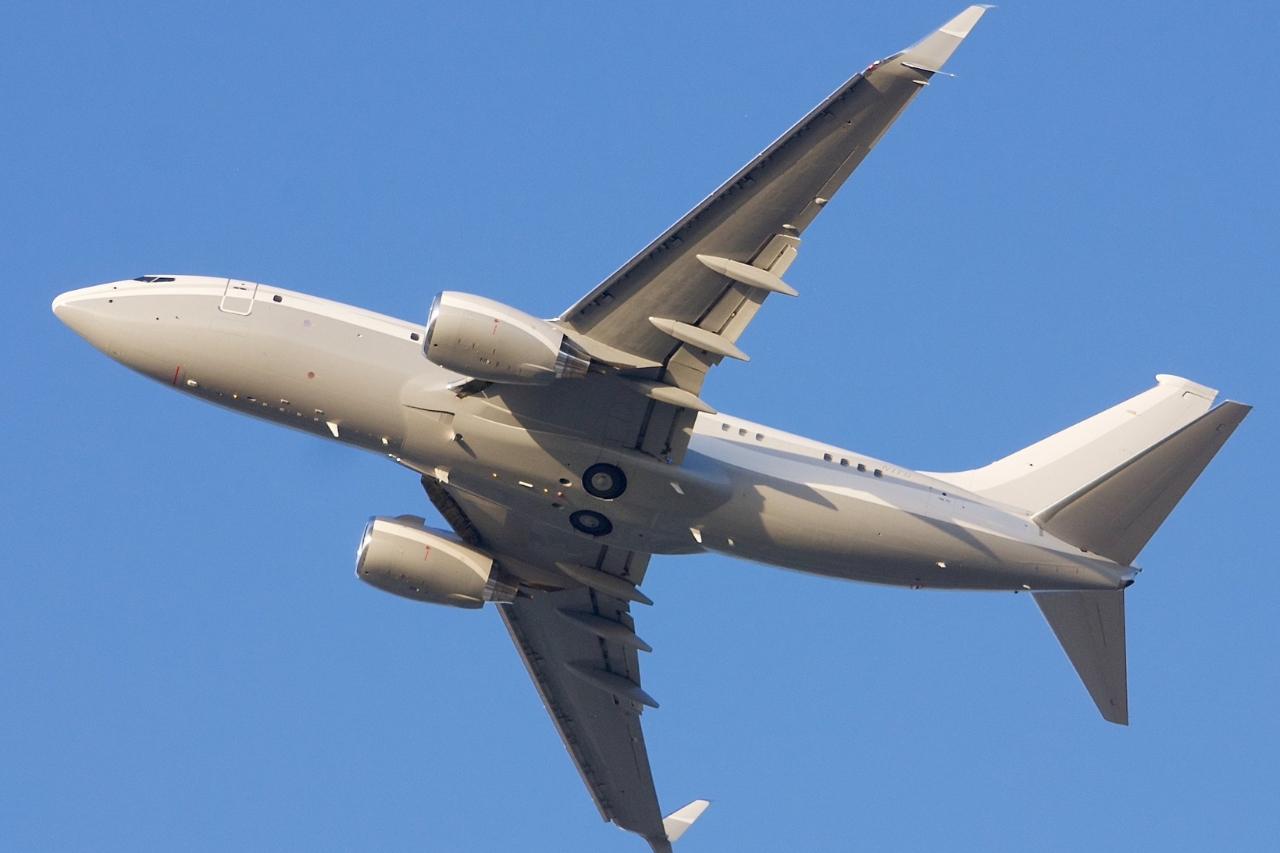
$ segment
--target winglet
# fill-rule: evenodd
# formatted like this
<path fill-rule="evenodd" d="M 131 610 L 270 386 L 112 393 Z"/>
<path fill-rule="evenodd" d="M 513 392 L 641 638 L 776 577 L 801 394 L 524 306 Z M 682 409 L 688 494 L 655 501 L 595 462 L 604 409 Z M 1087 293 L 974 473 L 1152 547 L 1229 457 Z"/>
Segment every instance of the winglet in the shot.
<path fill-rule="evenodd" d="M 672 813 L 663 819 L 663 826 L 669 842 L 676 842 L 681 836 L 696 820 L 711 803 L 705 799 L 697 799 Z"/>
<path fill-rule="evenodd" d="M 938 71 L 988 8 L 993 8 L 987 5 L 972 5 L 920 41 L 905 50 L 900 58 L 904 61 L 912 63 L 913 67 L 922 67 L 929 70 Z"/>

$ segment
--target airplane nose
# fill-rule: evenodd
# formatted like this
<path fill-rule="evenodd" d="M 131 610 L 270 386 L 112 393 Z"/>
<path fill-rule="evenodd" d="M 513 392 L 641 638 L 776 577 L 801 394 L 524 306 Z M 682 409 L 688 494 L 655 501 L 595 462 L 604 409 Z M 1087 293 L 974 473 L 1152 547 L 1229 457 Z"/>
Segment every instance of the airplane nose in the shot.
<path fill-rule="evenodd" d="M 57 296 L 52 303 L 52 309 L 55 316 L 79 335 L 88 338 L 87 334 L 92 312 L 85 305 L 85 298 L 80 291 L 68 291 Z"/>
<path fill-rule="evenodd" d="M 67 311 L 69 304 L 74 301 L 76 291 L 69 291 L 56 296 L 52 303 L 52 309 L 56 316 L 62 319 Z"/>
<path fill-rule="evenodd" d="M 119 331 L 114 329 L 113 317 L 104 310 L 111 299 L 102 285 L 65 292 L 59 295 L 52 302 L 52 310 L 57 318 L 93 346 L 117 359 L 122 353 L 117 341 Z"/>

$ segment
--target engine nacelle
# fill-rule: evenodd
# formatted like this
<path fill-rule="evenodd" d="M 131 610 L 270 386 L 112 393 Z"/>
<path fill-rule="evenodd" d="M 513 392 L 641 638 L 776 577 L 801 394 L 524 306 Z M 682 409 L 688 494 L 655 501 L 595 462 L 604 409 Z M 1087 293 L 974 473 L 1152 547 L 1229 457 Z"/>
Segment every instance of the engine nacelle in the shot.
<path fill-rule="evenodd" d="M 480 608 L 485 601 L 508 602 L 514 600 L 517 588 L 502 581 L 495 570 L 492 558 L 460 541 L 453 534 L 425 527 L 422 519 L 411 516 L 392 517 L 372 517 L 365 528 L 357 553 L 356 574 L 358 578 L 384 591 L 416 600 L 472 609 Z"/>
<path fill-rule="evenodd" d="M 499 383 L 541 385 L 558 378 L 584 376 L 591 360 L 569 341 L 561 330 L 550 323 L 490 299 L 458 292 L 446 291 L 437 295 L 431 305 L 425 331 L 423 350 L 427 358 L 436 364 L 469 377 Z"/>

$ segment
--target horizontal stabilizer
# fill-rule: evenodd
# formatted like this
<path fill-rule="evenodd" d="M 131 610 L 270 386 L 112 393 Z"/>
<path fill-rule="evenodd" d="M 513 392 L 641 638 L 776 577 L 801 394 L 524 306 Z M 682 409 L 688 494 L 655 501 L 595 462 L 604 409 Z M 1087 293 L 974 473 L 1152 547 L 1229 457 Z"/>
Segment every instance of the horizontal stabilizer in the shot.
<path fill-rule="evenodd" d="M 1093 591 L 1033 593 L 1033 597 L 1102 715 L 1107 721 L 1123 725 L 1128 725 L 1128 709 L 1124 590 L 1111 591 Z"/>
<path fill-rule="evenodd" d="M 1034 519 L 1043 529 L 1066 542 L 1124 565 L 1130 564 L 1251 408 L 1237 402 L 1227 402 L 1213 409 L 1153 446 L 1035 515 Z"/>

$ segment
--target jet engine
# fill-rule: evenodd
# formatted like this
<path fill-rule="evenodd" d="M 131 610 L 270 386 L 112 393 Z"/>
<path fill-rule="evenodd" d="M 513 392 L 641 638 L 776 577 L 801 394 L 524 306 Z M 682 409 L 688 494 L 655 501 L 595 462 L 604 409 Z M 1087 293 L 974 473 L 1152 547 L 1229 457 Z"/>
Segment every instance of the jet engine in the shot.
<path fill-rule="evenodd" d="M 547 322 L 490 299 L 458 292 L 446 291 L 437 295 L 431 305 L 425 331 L 424 354 L 433 363 L 469 377 L 499 383 L 538 385 L 546 384 L 557 378 L 585 376 L 591 359 L 570 342 L 561 330 Z"/>
<path fill-rule="evenodd" d="M 481 608 L 485 601 L 509 602 L 515 599 L 516 587 L 504 582 L 491 557 L 466 544 L 450 533 L 425 527 L 422 519 L 412 516 L 392 518 L 378 516 L 370 519 L 365 528 L 357 553 L 356 574 L 359 579 L 382 590 L 411 599 L 472 609 Z"/>

